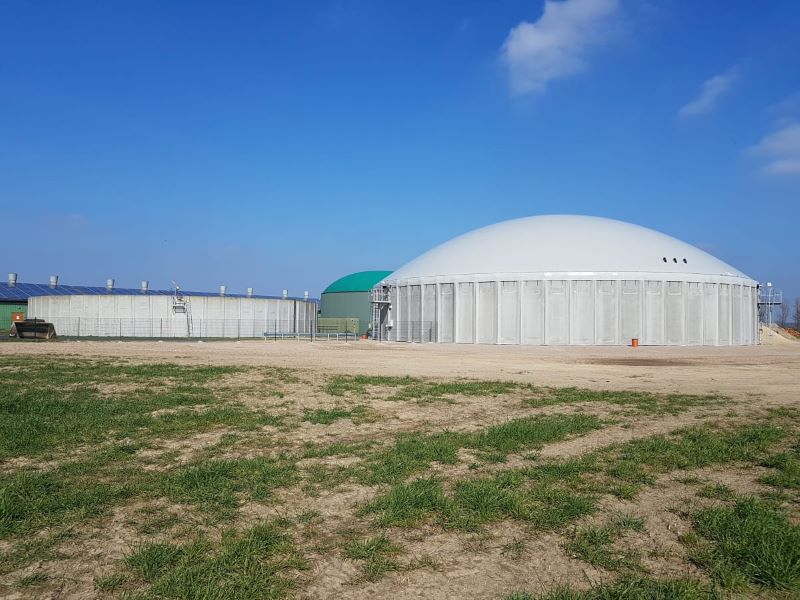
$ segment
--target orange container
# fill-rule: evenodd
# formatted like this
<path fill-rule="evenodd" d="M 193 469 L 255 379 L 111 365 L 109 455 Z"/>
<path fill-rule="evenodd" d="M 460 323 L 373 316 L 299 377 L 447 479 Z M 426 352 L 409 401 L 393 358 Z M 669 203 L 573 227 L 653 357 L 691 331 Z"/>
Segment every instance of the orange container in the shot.
<path fill-rule="evenodd" d="M 632 338 L 631 341 L 631 346 L 635 348 L 636 348 L 639 346 L 639 342 L 638 338 Z"/>

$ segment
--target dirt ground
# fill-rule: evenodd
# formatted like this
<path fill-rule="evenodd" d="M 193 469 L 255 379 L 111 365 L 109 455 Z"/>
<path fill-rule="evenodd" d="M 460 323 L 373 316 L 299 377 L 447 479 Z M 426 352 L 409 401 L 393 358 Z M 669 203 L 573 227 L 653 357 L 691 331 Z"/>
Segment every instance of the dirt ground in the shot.
<path fill-rule="evenodd" d="M 797 403 L 800 383 L 800 343 L 795 344 L 731 347 L 545 347 L 353 342 L 354 343 L 286 341 L 187 342 L 146 342 L 80 341 L 45 343 L 0 343 L 0 355 L 47 354 L 103 358 L 120 358 L 146 362 L 171 362 L 179 364 L 242 365 L 268 365 L 334 373 L 511 380 L 551 386 L 575 386 L 593 389 L 639 390 L 663 393 L 720 393 L 734 398 L 763 397 L 777 403 Z"/>
<path fill-rule="evenodd" d="M 702 421 L 725 417 L 736 419 L 768 406 L 800 406 L 800 343 L 743 347 L 540 347 L 291 341 L 207 342 L 81 341 L 0 344 L 0 356 L 49 355 L 189 365 L 229 365 L 286 367 L 306 372 L 302 381 L 285 385 L 286 398 L 265 398 L 244 391 L 239 401 L 252 408 L 271 408 L 291 403 L 295 412 L 339 403 L 319 390 L 324 378 L 331 373 L 518 381 L 543 386 L 690 394 L 717 394 L 731 399 L 730 403 L 689 408 L 677 414 L 620 416 L 618 423 L 582 436 L 542 447 L 542 458 L 576 457 L 613 443 L 664 433 Z M 352 583 L 358 576 L 358 565 L 338 552 L 305 547 L 312 565 L 296 598 L 499 598 L 515 590 L 546 590 L 564 584 L 588 585 L 610 580 L 610 573 L 573 559 L 560 549 L 564 537 L 554 533 L 533 533 L 522 524 L 506 520 L 486 527 L 481 535 L 458 533 L 431 526 L 389 532 L 405 547 L 408 559 L 434 560 L 439 566 L 396 572 L 377 582 Z M 572 407 L 526 407 L 515 393 L 488 401 L 481 397 L 466 397 L 453 404 L 391 403 L 380 397 L 359 399 L 369 411 L 382 418 L 357 424 L 346 418 L 325 426 L 303 423 L 280 436 L 283 449 L 298 449 L 309 443 L 388 441 L 401 432 L 424 430 L 472 430 L 515 417 L 571 411 Z M 687 524 L 676 515 L 677 508 L 697 501 L 694 489 L 668 474 L 634 502 L 610 499 L 602 514 L 628 511 L 646 520 L 645 533 L 629 534 L 629 544 L 642 550 L 648 571 L 655 576 L 701 576 L 687 561 L 679 539 Z M 296 519 L 304 512 L 315 511 L 322 520 L 310 536 L 318 546 L 341 531 L 361 527 L 357 509 L 375 497 L 376 489 L 351 483 L 309 497 L 298 487 L 279 490 L 274 504 L 249 503 L 242 507 L 241 523 L 282 516 Z M 137 535 L 123 522 L 133 509 L 128 506 L 86 533 L 86 541 L 71 560 L 51 563 L 51 580 L 63 582 L 58 597 L 97 598 L 92 577 L 113 572 Z M 716 467 L 682 475 L 725 484 L 742 493 L 758 490 L 759 469 L 744 466 L 738 471 Z M 141 455 L 174 452 L 177 465 L 219 441 L 227 430 L 216 430 L 168 442 Z M 434 465 L 431 471 L 451 481 L 470 476 L 470 456 L 464 455 L 458 465 Z M 523 559 L 510 559 L 505 548 L 523 537 L 529 541 Z M 479 474 L 525 465 L 524 456 L 510 456 L 507 463 L 486 466 Z M 580 409 L 602 418 L 611 415 L 609 408 L 592 404 Z M 253 375 L 245 372 L 221 383 L 246 386 Z M 330 466 L 346 465 L 359 458 L 349 457 L 317 461 Z M 56 597 L 16 591 L 6 598 Z M 33 573 L 33 566 L 14 575 Z"/>

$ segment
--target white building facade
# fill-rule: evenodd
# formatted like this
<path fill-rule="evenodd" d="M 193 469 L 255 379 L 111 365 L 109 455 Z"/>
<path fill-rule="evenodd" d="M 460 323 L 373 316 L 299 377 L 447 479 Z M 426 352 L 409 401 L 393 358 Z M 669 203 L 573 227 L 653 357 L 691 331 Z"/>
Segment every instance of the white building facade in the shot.
<path fill-rule="evenodd" d="M 381 314 L 389 340 L 415 342 L 551 345 L 629 345 L 634 338 L 642 345 L 746 345 L 758 343 L 758 282 L 700 249 L 661 233 L 628 223 L 596 217 L 553 215 L 511 220 L 472 231 L 435 248 L 408 263 L 376 286 L 378 293 L 389 299 L 389 309 Z"/>

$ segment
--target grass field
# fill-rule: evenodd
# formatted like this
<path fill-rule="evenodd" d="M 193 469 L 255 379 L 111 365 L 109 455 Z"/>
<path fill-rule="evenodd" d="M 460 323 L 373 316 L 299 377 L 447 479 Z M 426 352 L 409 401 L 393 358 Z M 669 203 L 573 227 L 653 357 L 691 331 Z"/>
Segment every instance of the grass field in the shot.
<path fill-rule="evenodd" d="M 0 596 L 255 599 L 392 597 L 530 599 L 800 597 L 800 411 L 715 395 L 670 394 L 544 386 L 506 381 L 343 374 L 285 367 L 154 364 L 118 359 L 101 360 L 68 356 L 0 357 Z"/>

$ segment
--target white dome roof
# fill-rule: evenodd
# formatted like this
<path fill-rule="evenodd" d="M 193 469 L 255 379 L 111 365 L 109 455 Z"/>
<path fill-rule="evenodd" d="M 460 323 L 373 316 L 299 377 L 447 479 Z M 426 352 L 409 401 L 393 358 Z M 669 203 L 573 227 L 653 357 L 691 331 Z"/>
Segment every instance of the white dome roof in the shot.
<path fill-rule="evenodd" d="M 751 278 L 700 249 L 657 231 L 621 221 L 597 217 L 566 215 L 545 215 L 508 220 L 466 233 L 434 248 L 408 263 L 386 278 L 386 282 L 430 277 L 511 274 L 541 274 L 545 276 L 558 273 L 582 275 L 625 273 L 681 274 L 683 279 L 692 274 Z"/>

